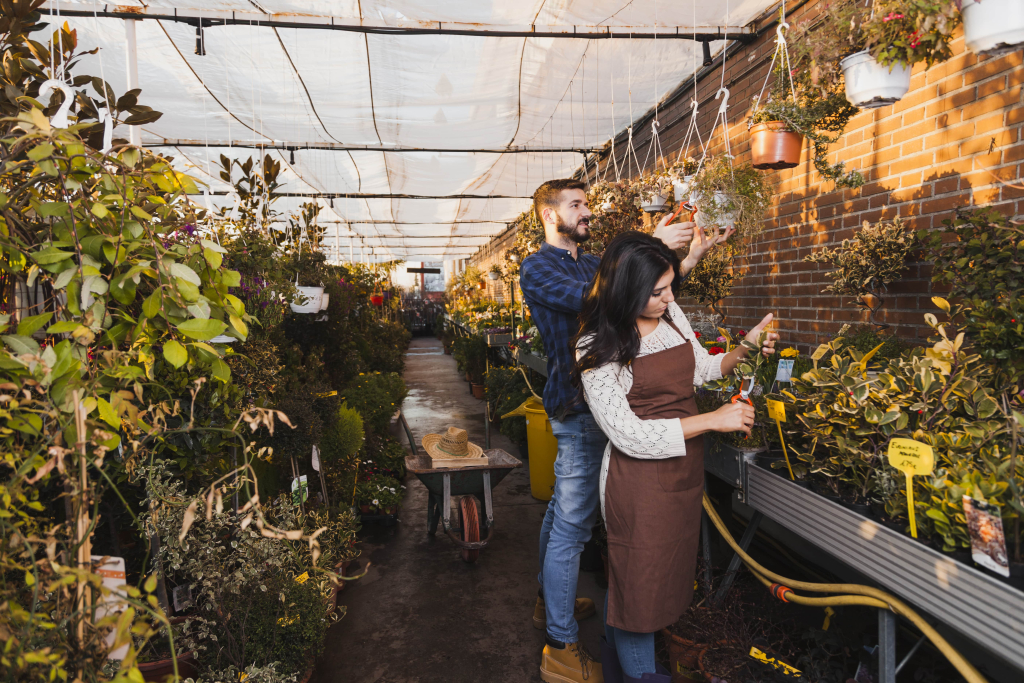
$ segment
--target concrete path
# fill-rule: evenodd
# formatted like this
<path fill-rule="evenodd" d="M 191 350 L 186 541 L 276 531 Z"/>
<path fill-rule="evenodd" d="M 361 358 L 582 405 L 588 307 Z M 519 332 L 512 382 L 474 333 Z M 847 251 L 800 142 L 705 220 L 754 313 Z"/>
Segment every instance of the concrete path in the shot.
<path fill-rule="evenodd" d="M 547 504 L 531 497 L 527 461 L 499 484 L 494 495 L 495 530 L 490 546 L 482 551 L 476 564 L 465 564 L 453 543 L 439 530 L 435 538 L 426 533 L 426 489 L 410 474 L 399 524 L 393 528 L 366 527 L 361 534 L 362 561 L 372 562 L 368 575 L 346 587 L 338 601 L 348 607 L 348 614 L 328 632 L 324 651 L 311 683 L 487 683 L 538 683 L 543 632 L 532 627 L 532 615 L 537 593 L 538 536 Z M 438 339 L 415 337 L 408 351 L 405 378 L 410 391 L 403 408 L 417 441 L 426 433 L 442 433 L 449 424 L 466 428 L 471 441 L 483 446 L 484 402 L 473 398 L 452 357 L 444 355 Z M 593 654 L 597 654 L 604 594 L 592 573 L 581 572 L 578 595 L 596 600 L 600 614 L 581 623 L 581 638 Z M 491 448 L 502 448 L 518 458 L 518 450 L 501 434 L 492 434 Z"/>

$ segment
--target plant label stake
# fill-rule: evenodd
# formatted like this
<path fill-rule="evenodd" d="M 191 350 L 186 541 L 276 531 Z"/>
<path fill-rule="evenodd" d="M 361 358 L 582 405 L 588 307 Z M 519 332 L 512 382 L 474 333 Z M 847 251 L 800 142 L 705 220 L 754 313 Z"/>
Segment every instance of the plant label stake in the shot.
<path fill-rule="evenodd" d="M 913 475 L 928 475 L 932 473 L 934 465 L 934 457 L 932 448 L 928 445 L 911 439 L 901 438 L 895 438 L 890 441 L 887 453 L 889 464 L 906 475 L 908 514 L 910 522 L 912 537 L 917 538 L 917 534 L 913 494 Z"/>
<path fill-rule="evenodd" d="M 781 423 L 786 421 L 785 407 L 783 402 L 771 399 L 767 399 L 767 403 L 769 418 L 776 420 L 779 435 L 782 446 L 785 459 L 791 480 L 795 482 L 795 478 L 784 441 L 783 432 L 781 428 Z"/>

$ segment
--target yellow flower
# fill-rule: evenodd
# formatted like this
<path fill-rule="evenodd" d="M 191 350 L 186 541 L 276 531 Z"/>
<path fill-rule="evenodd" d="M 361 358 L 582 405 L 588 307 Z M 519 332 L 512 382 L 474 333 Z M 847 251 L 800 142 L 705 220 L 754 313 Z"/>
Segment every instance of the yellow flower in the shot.
<path fill-rule="evenodd" d="M 788 348 L 780 352 L 780 356 L 784 358 L 796 357 L 799 355 L 799 351 L 794 348 Z"/>

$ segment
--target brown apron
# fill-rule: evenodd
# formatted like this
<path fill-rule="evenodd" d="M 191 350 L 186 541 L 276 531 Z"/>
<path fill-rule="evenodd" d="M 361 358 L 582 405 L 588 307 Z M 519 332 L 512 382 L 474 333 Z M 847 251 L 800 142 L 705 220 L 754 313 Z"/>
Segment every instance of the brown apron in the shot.
<path fill-rule="evenodd" d="M 703 486 L 703 436 L 686 439 L 686 456 L 661 459 L 639 459 L 624 455 L 612 445 L 605 490 L 605 512 L 608 537 L 609 585 L 607 624 L 624 630 L 643 633 L 654 632 L 677 621 L 692 601 L 701 514 Z M 682 418 L 698 414 L 693 385 L 695 362 L 692 342 L 634 359 L 632 364 L 633 382 L 627 397 L 630 407 L 640 419 Z"/>

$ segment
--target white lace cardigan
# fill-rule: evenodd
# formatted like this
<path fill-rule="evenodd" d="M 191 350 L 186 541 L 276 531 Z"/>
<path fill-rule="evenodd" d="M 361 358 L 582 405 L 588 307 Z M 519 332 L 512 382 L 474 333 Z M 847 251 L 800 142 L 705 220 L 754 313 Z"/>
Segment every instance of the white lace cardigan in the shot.
<path fill-rule="evenodd" d="M 610 441 L 604 453 L 600 477 L 600 493 L 602 516 L 604 515 L 604 498 L 612 443 L 622 453 L 631 457 L 647 459 L 659 459 L 686 455 L 685 439 L 679 418 L 644 420 L 639 418 L 629 406 L 627 395 L 632 386 L 633 377 L 631 368 L 616 362 L 586 371 L 582 376 L 585 398 L 598 424 Z M 721 364 L 725 354 L 713 356 L 699 343 L 681 309 L 673 301 L 667 311 L 672 321 L 684 335 L 685 340 L 662 319 L 653 332 L 642 338 L 638 358 L 686 343 L 693 344 L 695 366 L 693 384 L 697 386 L 722 378 Z M 581 340 L 581 347 L 587 341 Z"/>

